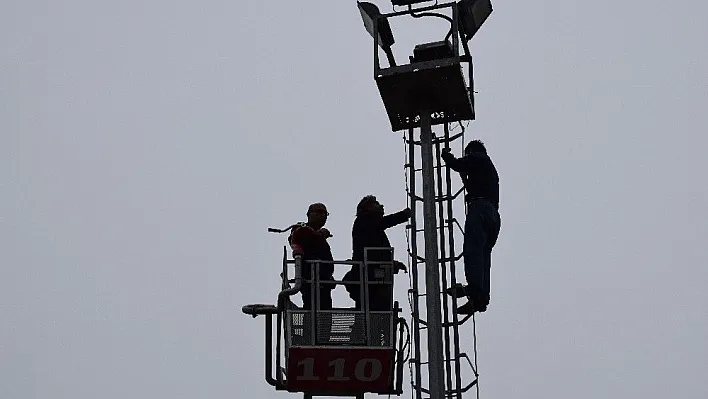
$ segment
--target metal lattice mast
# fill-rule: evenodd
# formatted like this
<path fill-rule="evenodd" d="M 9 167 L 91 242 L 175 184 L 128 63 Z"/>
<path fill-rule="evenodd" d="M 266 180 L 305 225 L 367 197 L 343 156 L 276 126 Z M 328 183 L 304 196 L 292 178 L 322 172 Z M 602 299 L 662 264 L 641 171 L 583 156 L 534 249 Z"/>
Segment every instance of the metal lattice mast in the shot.
<path fill-rule="evenodd" d="M 410 298 L 413 333 L 413 356 L 410 362 L 412 382 L 416 399 L 422 398 L 425 393 L 431 397 L 462 398 L 463 393 L 477 385 L 476 358 L 471 358 L 461 350 L 459 326 L 470 319 L 469 315 L 461 320 L 456 312 L 457 301 L 453 298 L 441 293 L 457 284 L 456 275 L 456 263 L 462 257 L 455 248 L 455 238 L 461 238 L 463 233 L 454 215 L 454 203 L 465 192 L 460 184 L 459 189 L 453 190 L 451 171 L 441 162 L 440 155 L 442 148 L 449 148 L 454 142 L 463 140 L 463 132 L 451 136 L 448 125 L 444 125 L 444 134 L 440 136 L 432 135 L 434 183 L 435 228 L 438 238 L 438 252 L 437 263 L 440 281 L 438 297 L 441 311 L 440 338 L 443 353 L 442 360 L 435 363 L 431 355 L 426 359 L 421 358 L 422 349 L 430 342 L 432 324 L 429 316 L 420 315 L 421 309 L 427 309 L 419 302 L 424 299 L 428 304 L 431 298 L 429 289 L 422 290 L 422 283 L 416 266 L 430 261 L 429 257 L 422 257 L 418 255 L 419 234 L 425 233 L 425 229 L 420 229 L 416 218 L 417 202 L 424 202 L 424 197 L 418 194 L 423 178 L 422 157 L 423 140 L 416 140 L 414 129 L 409 129 L 406 139 L 407 155 L 408 194 L 413 216 L 409 226 L 409 253 L 412 265 Z M 444 373 L 444 390 L 437 393 L 431 384 L 426 385 L 425 377 L 430 377 L 433 364 L 443 365 Z M 462 373 L 465 361 L 470 367 L 475 379 L 465 382 Z"/>
<path fill-rule="evenodd" d="M 421 116 L 421 158 L 422 170 L 424 227 L 425 247 L 426 293 L 426 301 L 428 336 L 429 387 L 432 397 L 443 397 L 439 394 L 445 392 L 444 377 L 444 359 L 442 337 L 441 302 L 440 297 L 440 280 L 437 235 L 438 230 L 436 213 L 432 134 L 431 125 L 431 116 L 429 111 L 422 111 Z"/>
<path fill-rule="evenodd" d="M 415 130 L 411 127 L 408 131 L 407 147 L 408 153 L 408 162 L 407 166 L 409 179 L 408 186 L 409 203 L 412 211 L 411 220 L 409 226 L 409 246 L 408 253 L 411 260 L 411 286 L 409 292 L 409 303 L 411 308 L 413 336 L 413 357 L 409 360 L 413 371 L 411 377 L 415 392 L 415 399 L 421 399 L 421 390 L 415 386 L 416 382 L 419 386 L 422 377 L 421 368 L 420 329 L 418 274 L 418 270 L 417 265 L 421 260 L 418 255 L 417 246 L 417 224 L 416 220 L 417 208 L 417 203 L 420 199 L 416 194 L 416 156 L 414 134 Z"/>
<path fill-rule="evenodd" d="M 444 205 L 440 207 L 440 220 L 444 221 L 444 225 L 441 229 L 441 241 L 442 243 L 447 232 L 447 247 L 448 251 L 447 266 L 447 270 L 450 276 L 450 287 L 456 286 L 456 274 L 455 261 L 460 258 L 455 256 L 455 251 L 453 205 L 453 201 L 455 198 L 452 193 L 451 172 L 449 168 L 445 168 L 444 179 L 445 184 L 443 186 L 442 166 L 440 163 L 441 143 L 437 142 L 438 166 L 438 193 L 443 197 Z M 443 310 L 446 328 L 446 341 L 449 347 L 450 343 L 449 331 L 451 326 L 453 335 L 452 339 L 454 371 L 455 381 L 448 389 L 455 389 L 456 393 L 455 398 L 461 398 L 461 379 L 459 329 L 459 320 L 453 301 L 453 306 L 449 307 L 445 306 Z M 444 124 L 444 148 L 449 148 L 451 141 L 455 139 L 450 137 L 448 124 Z M 445 248 L 445 244 L 441 244 L 441 247 Z M 462 192 L 458 190 L 457 195 Z M 442 258 L 446 259 L 444 253 Z"/>
<path fill-rule="evenodd" d="M 356 2 L 366 29 L 374 40 L 374 76 L 393 131 L 407 130 L 409 186 L 408 193 L 413 213 L 409 228 L 409 254 L 411 258 L 411 287 L 409 292 L 413 331 L 413 356 L 410 361 L 412 382 L 415 392 L 415 399 L 423 399 L 423 393 L 434 399 L 459 398 L 477 383 L 476 358 L 472 367 L 475 377 L 472 383 L 462 386 L 461 363 L 464 359 L 472 365 L 468 356 L 460 350 L 460 338 L 458 329 L 470 316 L 459 319 L 457 313 L 457 299 L 445 294 L 449 288 L 457 289 L 455 263 L 461 257 L 455 255 L 455 225 L 460 226 L 453 216 L 453 202 L 463 190 L 452 193 L 450 172 L 440 161 L 441 145 L 445 148 L 462 135 L 450 136 L 449 123 L 475 119 L 472 76 L 472 59 L 467 43 L 492 11 L 490 0 L 461 0 L 449 3 L 412 7 L 424 0 L 393 0 L 393 5 L 409 6 L 407 10 L 382 14 L 376 5 L 370 2 Z M 391 47 L 395 42 L 388 19 L 406 15 L 415 18 L 429 17 L 446 19 L 451 26 L 442 40 L 416 45 L 408 64 L 398 65 Z M 425 264 L 425 292 L 421 292 L 420 274 L 417 267 L 421 264 Z M 432 125 L 444 125 L 443 137 L 434 137 Z M 423 232 L 424 258 L 418 255 L 419 232 Z M 422 202 L 423 229 L 418 228 L 418 202 Z M 382 68 L 379 58 L 379 47 L 385 52 L 388 66 Z M 462 70 L 462 63 L 467 63 L 469 68 L 469 87 Z M 421 131 L 417 142 L 414 137 L 416 127 Z M 423 359 L 423 347 L 427 348 L 427 359 Z M 423 296 L 425 301 L 424 308 L 419 302 Z M 416 159 L 420 159 L 420 170 L 416 166 Z M 420 147 L 420 155 L 416 156 L 416 147 Z M 422 186 L 422 196 L 416 191 Z M 428 384 L 427 388 L 423 386 L 425 377 Z M 426 316 L 420 316 L 423 308 Z"/>

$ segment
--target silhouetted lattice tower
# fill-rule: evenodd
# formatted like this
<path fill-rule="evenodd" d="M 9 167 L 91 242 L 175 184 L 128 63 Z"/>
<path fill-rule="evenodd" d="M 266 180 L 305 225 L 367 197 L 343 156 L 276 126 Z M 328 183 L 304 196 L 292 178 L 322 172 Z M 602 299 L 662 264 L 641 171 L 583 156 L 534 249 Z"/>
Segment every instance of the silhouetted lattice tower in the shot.
<path fill-rule="evenodd" d="M 416 399 L 422 399 L 424 394 L 434 399 L 459 398 L 473 387 L 478 387 L 476 355 L 470 357 L 460 349 L 459 327 L 471 319 L 474 333 L 474 316 L 458 317 L 455 298 L 443 294 L 456 285 L 456 265 L 462 257 L 455 251 L 455 237 L 462 237 L 462 228 L 453 215 L 454 201 L 462 196 L 463 188 L 453 190 L 450 171 L 441 163 L 440 152 L 457 142 L 463 145 L 464 129 L 460 123 L 460 132 L 451 132 L 451 124 L 474 119 L 473 76 L 472 58 L 467 44 L 492 11 L 490 0 L 468 0 L 428 6 L 412 5 L 427 2 L 418 0 L 392 0 L 393 6 L 403 6 L 404 10 L 382 14 L 376 5 L 368 2 L 358 2 L 364 25 L 374 39 L 374 77 L 394 132 L 404 130 L 408 158 L 406 165 L 409 203 L 413 213 L 408 229 L 411 281 L 409 296 L 412 316 L 413 350 L 410 365 Z M 415 46 L 407 64 L 397 65 L 392 49 L 395 40 L 388 19 L 405 16 L 415 18 L 441 18 L 450 22 L 450 28 L 440 40 Z M 379 47 L 384 51 L 389 65 L 382 69 L 379 58 Z M 425 264 L 425 285 L 422 291 L 418 267 Z M 473 376 L 468 383 L 463 381 L 467 367 L 471 368 Z M 431 128 L 442 124 L 442 133 L 434 134 Z M 424 243 L 423 256 L 417 247 L 421 237 Z M 423 357 L 422 342 L 427 344 L 427 358 Z M 423 217 L 423 229 L 418 228 L 418 215 Z M 464 71 L 465 63 L 468 74 L 466 83 Z M 428 386 L 423 380 L 427 373 Z M 420 307 L 422 298 L 426 306 Z"/>

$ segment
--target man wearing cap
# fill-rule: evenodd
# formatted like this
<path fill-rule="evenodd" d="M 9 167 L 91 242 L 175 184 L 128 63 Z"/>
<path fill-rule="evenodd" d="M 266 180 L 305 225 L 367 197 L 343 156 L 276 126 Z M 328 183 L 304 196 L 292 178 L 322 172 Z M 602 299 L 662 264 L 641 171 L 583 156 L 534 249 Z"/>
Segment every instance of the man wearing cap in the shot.
<path fill-rule="evenodd" d="M 489 156 L 483 143 L 479 140 L 473 140 L 465 147 L 465 156 L 458 159 L 451 153 L 449 148 L 444 149 L 441 156 L 448 167 L 460 173 L 466 190 L 465 200 L 467 204 L 463 250 L 466 280 L 468 284 L 466 287 L 454 287 L 447 292 L 454 296 L 467 296 L 469 302 L 459 307 L 456 311 L 461 314 L 468 314 L 486 311 L 490 298 L 490 284 L 491 252 L 497 240 L 500 229 L 499 200 L 499 177 L 496 169 Z"/>
<path fill-rule="evenodd" d="M 320 261 L 333 262 L 333 257 L 327 239 L 332 236 L 328 229 L 324 228 L 327 218 L 329 214 L 325 205 L 321 203 L 313 203 L 308 208 L 307 215 L 308 221 L 295 227 L 290 235 L 289 240 L 294 255 L 301 255 L 303 260 L 302 269 L 302 280 L 313 280 L 312 269 L 319 266 L 318 280 L 333 280 L 333 273 L 334 267 L 332 263 L 319 263 L 314 261 Z M 319 304 L 315 304 L 315 308 L 326 310 L 332 309 L 332 302 L 331 291 L 335 286 L 331 283 L 319 283 Z M 316 293 L 312 291 L 312 284 L 308 282 L 303 282 L 301 291 L 304 309 L 312 309 L 313 303 L 317 297 Z"/>

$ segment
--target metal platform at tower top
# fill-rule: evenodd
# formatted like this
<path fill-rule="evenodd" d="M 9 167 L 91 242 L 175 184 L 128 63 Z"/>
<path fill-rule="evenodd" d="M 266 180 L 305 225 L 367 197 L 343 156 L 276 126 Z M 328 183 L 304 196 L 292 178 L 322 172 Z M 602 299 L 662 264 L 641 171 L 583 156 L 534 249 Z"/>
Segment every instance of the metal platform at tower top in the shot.
<path fill-rule="evenodd" d="M 421 116 L 421 109 L 429 110 L 431 117 L 430 124 L 436 125 L 463 120 L 469 120 L 474 119 L 474 112 L 471 98 L 466 87 L 458 56 L 446 59 L 413 63 L 406 65 L 387 68 L 380 70 L 375 79 L 382 97 L 392 128 L 395 131 L 421 126 L 423 120 Z"/>
<path fill-rule="evenodd" d="M 461 1 L 415 8 L 409 5 L 408 10 L 382 14 L 372 2 L 357 2 L 366 28 L 374 39 L 374 77 L 380 92 L 393 132 L 410 128 L 420 128 L 423 124 L 422 113 L 431 114 L 430 125 L 434 125 L 475 119 L 473 88 L 473 71 L 472 60 L 467 42 L 476 32 L 492 11 L 490 0 L 465 0 Z M 450 21 L 450 31 L 440 40 L 416 46 L 408 64 L 398 65 L 393 54 L 392 47 L 395 42 L 388 20 L 394 17 L 411 16 L 415 18 L 432 17 L 441 18 Z M 379 55 L 379 47 L 385 51 L 389 65 L 382 68 Z M 467 83 L 463 71 L 465 63 L 468 70 Z"/>

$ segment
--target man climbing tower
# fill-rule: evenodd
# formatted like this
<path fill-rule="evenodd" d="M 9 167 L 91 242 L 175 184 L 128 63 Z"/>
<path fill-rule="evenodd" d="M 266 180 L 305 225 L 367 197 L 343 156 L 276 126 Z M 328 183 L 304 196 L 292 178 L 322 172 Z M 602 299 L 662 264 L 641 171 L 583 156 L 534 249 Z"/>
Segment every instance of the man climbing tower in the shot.
<path fill-rule="evenodd" d="M 461 314 L 467 314 L 486 311 L 490 298 L 490 283 L 491 253 L 499 234 L 501 222 L 499 212 L 499 178 L 496 168 L 488 155 L 484 145 L 479 139 L 469 142 L 465 149 L 465 156 L 459 159 L 450 153 L 449 148 L 443 150 L 441 156 L 448 167 L 460 173 L 466 190 L 467 213 L 465 222 L 463 252 L 467 286 L 452 287 L 447 293 L 454 296 L 467 296 L 469 302 L 459 307 L 456 311 Z"/>

